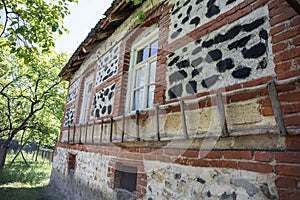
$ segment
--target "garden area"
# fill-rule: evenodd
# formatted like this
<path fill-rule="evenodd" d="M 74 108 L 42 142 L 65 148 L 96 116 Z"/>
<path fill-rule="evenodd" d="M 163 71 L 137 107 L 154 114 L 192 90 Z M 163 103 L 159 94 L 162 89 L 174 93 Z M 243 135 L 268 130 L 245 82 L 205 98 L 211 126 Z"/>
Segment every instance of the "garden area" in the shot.
<path fill-rule="evenodd" d="M 21 155 L 16 158 L 14 162 L 10 165 L 11 162 L 16 155 L 10 152 L 7 156 L 5 168 L 0 172 L 0 200 L 19 200 L 23 199 L 34 200 L 61 200 L 65 199 L 64 195 L 58 192 L 52 188 L 49 184 L 50 177 L 51 173 L 51 162 L 38 156 L 36 161 L 34 153 L 23 153 L 25 160 L 26 158 L 27 165 L 24 161 Z"/>

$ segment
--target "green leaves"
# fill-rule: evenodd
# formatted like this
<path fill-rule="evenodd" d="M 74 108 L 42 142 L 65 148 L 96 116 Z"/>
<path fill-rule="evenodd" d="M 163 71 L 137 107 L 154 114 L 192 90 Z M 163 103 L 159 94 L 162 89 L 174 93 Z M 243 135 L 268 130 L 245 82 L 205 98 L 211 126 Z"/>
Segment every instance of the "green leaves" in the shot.
<path fill-rule="evenodd" d="M 40 141 L 45 145 L 54 145 L 57 139 L 61 124 L 61 120 L 63 115 L 66 91 L 66 83 L 61 83 L 57 75 L 70 57 L 65 54 L 47 53 L 41 54 L 39 50 L 34 48 L 30 49 L 30 56 L 28 56 L 28 52 L 23 46 L 18 53 L 23 57 L 17 57 L 8 50 L 0 49 L 1 60 L 0 65 L 0 115 L 1 119 L 0 128 L 0 138 L 7 138 L 10 133 L 14 132 L 17 139 L 21 132 L 20 130 L 26 130 L 26 137 L 31 137 L 30 141 Z"/>
<path fill-rule="evenodd" d="M 144 22 L 146 18 L 143 11 L 138 11 L 138 17 L 135 22 L 138 24 L 142 24 Z M 131 1 L 135 4 L 133 5 L 137 5 L 142 3 L 144 1 L 142 0 L 126 0 L 127 4 L 128 3 Z"/>
<path fill-rule="evenodd" d="M 126 0 L 127 3 L 131 1 L 135 4 L 133 5 L 136 5 L 141 4 L 143 0 Z"/>
<path fill-rule="evenodd" d="M 63 24 L 64 19 L 69 13 L 68 7 L 70 3 L 78 1 L 76 0 L 57 0 L 53 1 L 43 0 L 30 1 L 24 0 L 4 0 L 0 2 L 0 8 L 5 12 L 1 16 L 2 20 L 0 23 L 0 34 L 1 38 L 0 45 L 0 49 L 3 48 L 9 47 L 10 51 L 15 54 L 16 57 L 21 57 L 20 51 L 24 51 L 20 48 L 36 48 L 43 52 L 49 52 L 54 45 L 56 35 L 63 34 L 66 29 Z"/>
<path fill-rule="evenodd" d="M 143 11 L 138 11 L 138 19 L 136 21 L 137 24 L 140 24 L 144 22 L 146 18 Z"/>

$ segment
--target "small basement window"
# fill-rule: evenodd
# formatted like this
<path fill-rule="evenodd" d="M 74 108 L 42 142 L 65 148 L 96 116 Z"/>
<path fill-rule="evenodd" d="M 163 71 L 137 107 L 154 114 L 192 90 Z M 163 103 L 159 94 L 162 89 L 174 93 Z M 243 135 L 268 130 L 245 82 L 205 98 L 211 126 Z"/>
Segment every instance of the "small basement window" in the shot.
<path fill-rule="evenodd" d="M 74 174 L 76 165 L 76 154 L 73 154 L 69 153 L 67 162 L 69 163 L 67 163 L 68 167 L 68 173 L 70 174 Z"/>
<path fill-rule="evenodd" d="M 136 193 L 137 177 L 137 167 L 127 166 L 122 164 L 116 172 L 115 187 L 115 189 L 118 194 L 118 198 L 121 199 L 127 199 L 124 197 L 134 197 Z"/>

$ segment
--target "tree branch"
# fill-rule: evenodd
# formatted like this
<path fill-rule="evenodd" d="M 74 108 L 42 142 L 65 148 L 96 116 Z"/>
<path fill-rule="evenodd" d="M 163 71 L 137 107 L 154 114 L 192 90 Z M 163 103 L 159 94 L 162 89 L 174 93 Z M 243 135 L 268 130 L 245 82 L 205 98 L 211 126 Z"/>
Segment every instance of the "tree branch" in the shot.
<path fill-rule="evenodd" d="M 1 38 L 4 33 L 5 32 L 8 21 L 8 12 L 7 7 L 5 1 L 6 0 L 1 0 L 3 4 L 5 12 L 5 20 L 3 29 L 0 35 Z"/>
<path fill-rule="evenodd" d="M 8 95 L 4 93 L 5 86 L 0 92 L 1 95 L 6 98 L 7 102 L 7 109 L 8 109 L 7 113 L 7 117 L 9 124 L 9 129 L 11 133 L 12 127 L 11 112 L 11 110 L 10 99 Z M 5 85 L 7 86 L 10 84 Z"/>

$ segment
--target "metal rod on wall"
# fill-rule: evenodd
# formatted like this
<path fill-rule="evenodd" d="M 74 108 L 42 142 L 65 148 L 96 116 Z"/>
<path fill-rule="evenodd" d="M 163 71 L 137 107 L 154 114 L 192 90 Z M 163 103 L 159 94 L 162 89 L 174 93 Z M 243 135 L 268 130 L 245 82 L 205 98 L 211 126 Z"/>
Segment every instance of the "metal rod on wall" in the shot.
<path fill-rule="evenodd" d="M 267 85 L 268 92 L 271 100 L 273 112 L 274 112 L 274 115 L 278 130 L 280 135 L 283 136 L 287 135 L 287 131 L 285 126 L 283 117 L 282 113 L 281 106 L 279 99 L 278 94 L 275 83 L 274 81 L 270 81 Z"/>
<path fill-rule="evenodd" d="M 136 110 L 136 133 L 137 141 L 140 141 L 139 124 L 139 110 Z"/>
<path fill-rule="evenodd" d="M 157 140 L 160 141 L 160 135 L 159 120 L 159 105 L 156 105 L 155 108 L 155 112 L 156 126 Z"/>
<path fill-rule="evenodd" d="M 100 133 L 100 143 L 102 143 L 103 129 L 103 119 L 101 120 Z"/>
<path fill-rule="evenodd" d="M 74 123 L 73 132 L 73 144 L 75 144 L 75 137 L 76 125 Z"/>
<path fill-rule="evenodd" d="M 125 128 L 125 114 L 123 114 L 122 117 L 122 133 L 121 142 L 123 143 L 124 142 Z"/>
<path fill-rule="evenodd" d="M 85 143 L 87 143 L 87 139 L 88 129 L 88 122 L 86 122 L 86 126 L 85 139 Z"/>
<path fill-rule="evenodd" d="M 94 133 L 95 125 L 95 121 L 93 121 L 92 132 L 92 143 L 94 143 Z"/>
<path fill-rule="evenodd" d="M 112 142 L 113 128 L 113 117 L 111 117 L 110 120 L 110 142 Z"/>
<path fill-rule="evenodd" d="M 70 123 L 68 126 L 68 138 L 67 141 L 69 145 L 70 142 Z"/>
<path fill-rule="evenodd" d="M 181 115 L 182 121 L 182 126 L 184 134 L 185 139 L 188 139 L 189 138 L 188 134 L 188 130 L 187 127 L 185 114 L 184 101 L 182 100 L 181 99 L 180 104 Z"/>
<path fill-rule="evenodd" d="M 224 104 L 222 99 L 222 95 L 221 93 L 217 93 L 216 95 L 216 99 L 217 107 L 219 115 L 220 122 L 222 134 L 222 136 L 227 137 L 229 136 L 229 133 L 227 123 L 225 112 Z"/>
<path fill-rule="evenodd" d="M 82 129 L 82 125 L 81 123 L 79 128 L 80 128 L 79 141 L 80 144 L 81 142 L 81 137 Z"/>

